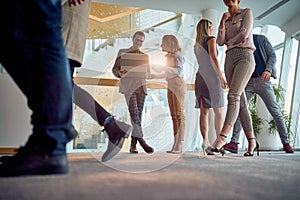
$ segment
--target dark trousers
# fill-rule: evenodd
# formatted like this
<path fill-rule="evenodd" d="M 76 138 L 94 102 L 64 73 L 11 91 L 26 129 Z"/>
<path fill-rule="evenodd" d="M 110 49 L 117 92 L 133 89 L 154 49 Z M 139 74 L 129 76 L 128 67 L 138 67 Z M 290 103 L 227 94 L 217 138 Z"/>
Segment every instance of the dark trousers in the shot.
<path fill-rule="evenodd" d="M 0 61 L 1 63 L 27 98 L 27 104 L 32 111 L 31 120 L 33 127 L 33 131 L 26 145 L 36 150 L 40 153 L 47 153 L 53 155 L 65 154 L 66 150 L 65 148 L 67 140 L 66 133 L 72 127 L 72 90 L 69 67 L 63 42 L 61 35 L 61 0 L 46 1 L 34 0 L 10 0 L 2 2 L 0 16 L 1 25 L 0 38 L 1 43 Z"/>
<path fill-rule="evenodd" d="M 87 113 L 96 121 L 102 126 L 104 125 L 104 120 L 108 117 L 112 115 L 106 111 L 90 94 L 81 88 L 77 85 L 73 83 L 73 99 L 74 103 L 82 109 Z M 71 77 L 73 80 L 73 75 L 75 67 L 79 67 L 81 65 L 75 64 L 78 63 L 71 60 L 70 61 Z"/>
<path fill-rule="evenodd" d="M 131 119 L 131 122 L 133 127 L 132 136 L 135 137 L 139 138 L 143 138 L 142 123 L 141 125 L 142 120 L 142 116 L 144 104 L 146 96 L 146 95 L 144 92 L 142 87 L 138 87 L 134 92 L 126 94 L 125 92 L 125 97 L 130 115 Z"/>

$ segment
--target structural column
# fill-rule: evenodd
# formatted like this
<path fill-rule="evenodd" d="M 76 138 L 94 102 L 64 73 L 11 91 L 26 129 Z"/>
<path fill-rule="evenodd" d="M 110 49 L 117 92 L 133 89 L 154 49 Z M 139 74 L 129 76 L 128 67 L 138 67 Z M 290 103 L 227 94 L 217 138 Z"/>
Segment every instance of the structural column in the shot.
<path fill-rule="evenodd" d="M 300 87 L 300 79 L 299 81 L 300 73 L 300 44 L 298 47 L 298 51 L 297 58 L 295 74 L 294 78 L 293 97 L 290 111 L 292 119 L 291 122 L 290 131 L 292 138 L 291 138 L 295 145 L 297 147 L 299 147 L 300 141 L 300 135 L 299 137 L 300 129 L 300 93 L 298 92 Z"/>
<path fill-rule="evenodd" d="M 219 19 L 220 17 L 217 11 L 218 10 L 212 9 L 206 9 L 201 12 L 202 15 L 202 19 L 206 19 L 210 20 L 213 24 L 214 28 L 213 29 L 213 35 L 215 35 L 216 36 L 219 24 Z"/>

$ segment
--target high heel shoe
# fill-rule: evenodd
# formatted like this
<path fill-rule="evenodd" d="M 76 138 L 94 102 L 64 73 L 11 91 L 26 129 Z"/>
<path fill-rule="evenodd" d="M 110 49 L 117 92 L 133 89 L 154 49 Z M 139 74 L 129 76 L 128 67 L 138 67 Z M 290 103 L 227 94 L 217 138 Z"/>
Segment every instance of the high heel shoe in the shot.
<path fill-rule="evenodd" d="M 210 145 L 207 143 L 203 142 L 202 144 L 202 148 L 204 156 L 207 155 L 214 155 L 214 153 L 213 152 L 209 150 Z"/>
<path fill-rule="evenodd" d="M 182 152 L 182 142 L 184 141 L 178 141 L 173 150 L 172 151 L 173 154 L 181 154 Z"/>
<path fill-rule="evenodd" d="M 179 135 L 176 131 L 174 132 L 178 134 L 174 134 L 174 142 L 172 147 L 171 150 L 165 151 L 168 153 L 173 153 L 174 150 L 178 142 L 178 139 Z"/>
<path fill-rule="evenodd" d="M 248 142 L 251 140 L 255 140 L 256 145 L 254 149 L 253 148 L 253 152 L 248 151 L 245 153 L 244 154 L 245 157 L 249 157 L 253 156 L 255 151 L 257 151 L 257 156 L 259 156 L 259 144 L 255 138 L 250 138 L 249 137 Z"/>
<path fill-rule="evenodd" d="M 208 148 L 207 151 L 211 153 L 221 153 L 223 157 L 225 153 L 226 138 L 228 137 L 226 135 L 220 134 L 217 139 L 215 143 L 213 144 L 216 145 Z M 225 138 L 225 142 L 218 138 L 220 138 L 223 137 Z M 215 144 L 219 144 L 221 143 L 225 143 L 222 145 L 217 145 Z M 216 147 L 214 147 L 217 146 L 222 146 L 219 149 Z"/>

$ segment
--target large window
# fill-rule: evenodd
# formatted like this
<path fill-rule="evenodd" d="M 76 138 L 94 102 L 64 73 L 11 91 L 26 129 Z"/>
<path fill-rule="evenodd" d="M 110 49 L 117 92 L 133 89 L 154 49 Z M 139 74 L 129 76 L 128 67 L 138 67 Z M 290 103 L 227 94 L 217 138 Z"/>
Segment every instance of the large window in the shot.
<path fill-rule="evenodd" d="M 149 89 L 145 104 L 142 123 L 145 137 L 149 143 L 155 146 L 156 151 L 164 151 L 169 149 L 172 144 L 173 133 L 172 132 L 172 122 L 170 116 L 167 100 L 166 89 Z M 194 75 L 197 68 L 197 64 L 193 52 L 194 37 L 190 38 L 180 33 L 173 32 L 164 28 L 158 27 L 146 33 L 146 39 L 141 49 L 149 55 L 151 64 L 160 61 L 159 56 L 164 58 L 164 53 L 162 53 L 160 46 L 162 35 L 166 34 L 171 32 L 177 36 L 180 41 L 186 59 L 185 70 L 186 83 L 194 83 Z M 85 62 L 81 70 L 86 69 L 87 75 L 102 78 L 115 78 L 111 73 L 111 68 L 114 62 L 118 49 L 131 46 L 131 38 L 115 38 L 114 45 L 103 48 L 96 52 L 89 53 L 85 58 Z M 80 139 L 75 141 L 74 148 L 86 148 L 101 151 L 105 150 L 107 142 L 107 135 L 100 131 L 101 127 L 85 113 L 77 107 L 75 109 L 75 117 L 76 125 L 80 133 Z M 130 119 L 126 103 L 123 95 L 118 92 L 118 87 L 92 86 L 82 86 L 88 91 L 111 113 L 121 120 L 130 123 Z M 185 150 L 198 150 L 202 141 L 199 129 L 199 109 L 195 109 L 195 96 L 193 90 L 189 90 L 186 95 L 185 104 L 187 122 L 186 127 Z M 278 84 L 280 80 L 285 40 L 285 33 L 275 26 L 264 26 L 262 27 L 257 27 L 252 31 L 257 34 L 263 34 L 267 36 L 275 50 L 277 58 L 276 66 L 278 79 L 270 79 L 273 83 Z M 291 106 L 296 67 L 298 41 L 293 39 L 292 42 L 291 58 L 288 65 L 282 67 L 289 67 L 288 84 L 285 97 L 286 98 L 285 107 L 288 113 Z M 224 63 L 226 47 L 218 47 L 218 57 L 222 67 Z M 127 151 L 129 148 L 128 140 L 123 147 Z M 171 27 L 178 27 L 177 19 Z M 209 128 L 213 131 L 213 126 Z M 242 148 L 247 146 L 243 144 Z"/>
<path fill-rule="evenodd" d="M 299 42 L 297 40 L 293 39 L 292 38 L 292 43 L 291 58 L 289 62 L 289 67 L 288 84 L 286 90 L 286 104 L 285 108 L 288 110 L 290 109 L 291 105 L 291 101 L 293 94 L 293 88 L 295 79 L 296 65 L 297 55 Z"/>

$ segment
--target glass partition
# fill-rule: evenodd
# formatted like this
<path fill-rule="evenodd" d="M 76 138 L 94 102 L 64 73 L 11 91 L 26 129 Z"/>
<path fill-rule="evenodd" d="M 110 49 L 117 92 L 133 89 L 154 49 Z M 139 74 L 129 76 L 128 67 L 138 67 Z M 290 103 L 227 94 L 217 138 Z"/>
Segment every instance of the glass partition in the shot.
<path fill-rule="evenodd" d="M 149 89 L 145 102 L 142 118 L 142 123 L 144 138 L 151 146 L 153 146 L 156 152 L 157 152 L 170 150 L 173 144 L 173 133 L 172 122 L 168 105 L 166 89 Z M 101 152 L 105 151 L 108 141 L 107 134 L 101 130 L 104 129 L 91 117 L 77 106 L 74 107 L 74 124 L 79 132 L 79 136 L 73 143 L 73 150 L 88 149 L 90 151 Z M 124 95 L 118 92 L 118 87 L 94 86 L 89 86 L 81 85 L 81 87 L 93 95 L 100 104 L 118 119 L 130 124 L 130 118 Z M 193 90 L 188 90 L 186 94 L 185 103 L 186 127 L 186 134 L 184 144 L 184 151 L 191 151 L 200 150 L 200 144 L 201 140 L 199 129 L 199 110 L 194 108 L 195 106 L 195 96 Z M 129 140 L 126 140 L 123 151 L 129 151 Z"/>

